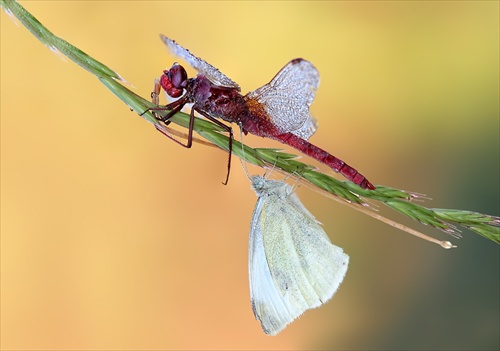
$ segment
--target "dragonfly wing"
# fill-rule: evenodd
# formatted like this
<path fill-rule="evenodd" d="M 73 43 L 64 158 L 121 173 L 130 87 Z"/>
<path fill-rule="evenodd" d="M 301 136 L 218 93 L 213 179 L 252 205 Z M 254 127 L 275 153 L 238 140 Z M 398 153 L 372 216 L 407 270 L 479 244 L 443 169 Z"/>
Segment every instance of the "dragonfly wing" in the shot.
<path fill-rule="evenodd" d="M 307 140 L 314 134 L 317 129 L 318 125 L 317 126 L 317 121 L 313 116 L 309 116 L 309 117 L 299 129 L 292 131 L 291 132 L 301 138 Z"/>
<path fill-rule="evenodd" d="M 283 133 L 290 132 L 302 137 L 307 136 L 306 139 L 312 135 L 316 129 L 315 119 L 311 117 L 309 108 L 314 100 L 317 89 L 319 85 L 319 73 L 315 67 L 310 62 L 303 59 L 294 59 L 282 68 L 278 73 L 269 83 L 247 95 L 247 99 L 253 99 L 263 105 L 270 118 L 271 122 Z"/>
<path fill-rule="evenodd" d="M 195 69 L 201 74 L 205 76 L 213 83 L 220 86 L 237 89 L 240 92 L 240 86 L 217 69 L 202 59 L 193 55 L 190 51 L 181 46 L 173 40 L 161 34 L 160 35 L 162 40 L 172 54 L 177 56 L 185 60 L 189 65 Z"/>

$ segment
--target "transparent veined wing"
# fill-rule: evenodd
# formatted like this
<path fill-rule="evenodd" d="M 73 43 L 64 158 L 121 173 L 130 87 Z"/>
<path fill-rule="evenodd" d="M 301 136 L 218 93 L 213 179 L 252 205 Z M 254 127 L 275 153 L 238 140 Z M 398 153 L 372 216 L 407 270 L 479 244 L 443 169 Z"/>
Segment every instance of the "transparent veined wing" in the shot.
<path fill-rule="evenodd" d="M 219 70 L 202 59 L 193 55 L 190 51 L 186 49 L 173 40 L 167 37 L 160 33 L 160 37 L 171 53 L 185 60 L 189 65 L 195 69 L 201 74 L 205 76 L 213 83 L 217 85 L 236 89 L 240 91 L 239 85 L 233 81 L 221 72 Z"/>
<path fill-rule="evenodd" d="M 256 319 L 260 321 L 263 331 L 267 334 L 276 335 L 306 310 L 317 307 L 329 300 L 337 290 L 347 271 L 349 258 L 342 249 L 334 245 L 310 212 L 304 207 L 289 185 L 281 181 L 268 180 L 259 176 L 253 176 L 251 185 L 258 195 L 258 199 L 252 219 L 249 243 L 249 269 L 250 289 L 252 308 Z"/>
<path fill-rule="evenodd" d="M 302 59 L 294 59 L 284 66 L 272 80 L 267 84 L 246 95 L 246 99 L 253 99 L 263 105 L 271 121 L 278 129 L 281 133 L 291 132 L 302 138 L 307 140 L 315 131 L 317 127 L 315 120 L 310 114 L 310 106 L 313 102 L 319 85 L 319 73 L 315 67 L 309 61 Z"/>

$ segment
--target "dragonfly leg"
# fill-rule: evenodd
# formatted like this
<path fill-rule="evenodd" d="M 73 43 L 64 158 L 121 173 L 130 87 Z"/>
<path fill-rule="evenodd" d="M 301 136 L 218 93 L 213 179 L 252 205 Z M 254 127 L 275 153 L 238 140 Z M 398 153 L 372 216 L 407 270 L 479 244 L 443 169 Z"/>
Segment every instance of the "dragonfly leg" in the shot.
<path fill-rule="evenodd" d="M 169 134 L 166 127 L 160 124 L 156 124 L 155 127 L 158 131 L 164 135 L 178 144 L 184 147 L 189 148 L 192 146 L 190 145 L 184 144 L 178 140 L 173 137 L 173 136 Z"/>
<path fill-rule="evenodd" d="M 227 185 L 229 178 L 230 170 L 231 166 L 232 150 L 232 145 L 234 137 L 232 128 L 231 127 L 226 125 L 208 114 L 198 109 L 194 106 L 193 107 L 192 111 L 196 109 L 197 113 L 198 112 L 206 118 L 220 127 L 226 131 L 229 135 L 229 142 L 228 149 L 229 147 L 228 166 L 228 170 L 225 182 L 222 184 Z M 190 127 L 191 125 L 191 120 L 190 122 Z"/>
<path fill-rule="evenodd" d="M 193 139 L 194 115 L 194 110 L 191 109 L 189 126 L 187 139 L 187 143 L 185 144 L 176 139 L 172 136 L 160 125 L 155 125 L 155 128 L 160 132 L 166 136 L 180 145 L 187 148 L 191 148 Z M 184 104 L 182 103 L 170 110 L 170 111 L 167 115 L 163 117 L 161 116 L 157 116 L 157 119 L 164 123 L 166 126 L 170 123 L 169 119 L 175 115 L 175 114 L 181 110 Z M 160 109 L 168 109 L 169 104 L 163 108 Z"/>
<path fill-rule="evenodd" d="M 161 90 L 160 78 L 155 78 L 154 89 L 152 93 L 151 91 L 151 100 L 154 105 L 159 106 L 159 97 Z"/>
<path fill-rule="evenodd" d="M 166 125 L 170 124 L 169 118 L 170 119 L 171 118 L 178 112 L 183 108 L 186 103 L 183 98 L 173 102 L 167 105 L 150 108 L 147 109 L 143 114 L 149 111 L 153 112 L 153 113 L 158 120 L 166 124 Z M 164 116 L 159 116 L 158 114 L 154 113 L 156 111 L 170 111 Z"/>

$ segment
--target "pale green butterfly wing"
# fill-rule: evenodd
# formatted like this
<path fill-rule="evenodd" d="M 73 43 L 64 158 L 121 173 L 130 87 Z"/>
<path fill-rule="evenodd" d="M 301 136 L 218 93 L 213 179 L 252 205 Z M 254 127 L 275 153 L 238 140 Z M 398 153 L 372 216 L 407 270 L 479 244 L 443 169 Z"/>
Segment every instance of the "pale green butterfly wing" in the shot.
<path fill-rule="evenodd" d="M 250 285 L 252 306 L 255 316 L 260 322 L 265 333 L 275 335 L 285 328 L 290 323 L 308 309 L 318 307 L 332 297 L 342 281 L 347 270 L 349 258 L 342 249 L 333 245 L 319 224 L 312 215 L 302 204 L 286 183 L 270 180 L 260 177 L 252 177 L 252 184 L 259 197 L 252 219 L 250 237 L 249 260 Z"/>

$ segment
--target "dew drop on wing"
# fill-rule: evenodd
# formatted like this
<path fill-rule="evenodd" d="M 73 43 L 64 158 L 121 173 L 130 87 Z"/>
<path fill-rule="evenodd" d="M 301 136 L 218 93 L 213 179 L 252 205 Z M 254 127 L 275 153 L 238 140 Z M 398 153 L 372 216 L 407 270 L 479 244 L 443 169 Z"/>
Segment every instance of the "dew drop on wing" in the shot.
<path fill-rule="evenodd" d="M 187 49 L 186 49 L 173 40 L 169 38 L 162 34 L 159 36 L 172 54 L 181 58 L 188 62 L 190 66 L 197 70 L 201 74 L 205 76 L 213 83 L 220 86 L 237 89 L 239 91 L 241 90 L 240 86 L 216 68 L 202 59 L 194 55 Z"/>
<path fill-rule="evenodd" d="M 307 140 L 316 131 L 316 124 L 314 119 L 310 114 L 309 106 L 313 103 L 319 84 L 319 73 L 312 63 L 303 59 L 294 59 L 284 66 L 269 83 L 245 95 L 247 99 L 253 99 L 264 106 L 267 113 L 274 126 L 282 133 L 293 133 Z"/>

